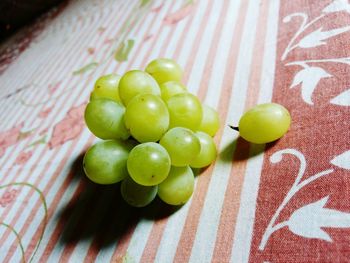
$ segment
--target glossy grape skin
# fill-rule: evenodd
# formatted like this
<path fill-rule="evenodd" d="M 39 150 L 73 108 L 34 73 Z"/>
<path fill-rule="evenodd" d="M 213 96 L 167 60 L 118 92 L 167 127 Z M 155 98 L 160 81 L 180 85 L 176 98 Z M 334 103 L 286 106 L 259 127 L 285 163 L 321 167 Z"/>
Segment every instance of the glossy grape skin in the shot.
<path fill-rule="evenodd" d="M 166 101 L 173 96 L 179 94 L 183 93 L 187 93 L 187 88 L 182 84 L 178 82 L 174 81 L 170 81 L 160 84 L 161 96 L 164 101 Z"/>
<path fill-rule="evenodd" d="M 145 72 L 138 70 L 132 70 L 125 73 L 121 78 L 119 84 L 119 95 L 121 100 L 126 107 L 131 99 L 137 95 L 142 94 L 151 94 L 155 95 L 160 96 L 160 89 L 158 84 L 152 77 L 152 76 Z"/>
<path fill-rule="evenodd" d="M 276 140 L 282 137 L 288 130 L 290 126 L 291 122 L 291 118 L 288 110 L 281 105 L 274 103 L 268 103 L 264 104 L 260 104 L 249 110 L 242 116 L 239 122 L 239 128 L 240 136 L 246 140 L 253 143 L 260 144 L 271 142 Z"/>
<path fill-rule="evenodd" d="M 216 159 L 217 153 L 215 142 L 211 136 L 204 132 L 198 132 L 195 133 L 199 140 L 201 145 L 201 149 L 199 154 L 191 161 L 190 166 L 194 168 L 201 168 L 205 167 L 209 165 Z"/>
<path fill-rule="evenodd" d="M 159 58 L 150 62 L 147 66 L 145 70 L 147 72 L 159 83 L 157 84 L 161 84 L 168 81 L 174 81 L 181 82 L 183 72 L 181 68 L 174 60 L 165 58 Z"/>
<path fill-rule="evenodd" d="M 169 154 L 171 161 L 172 166 L 184 166 L 189 165 L 191 161 L 195 159 L 200 152 L 200 142 L 196 135 L 189 129 L 180 127 L 176 127 L 169 130 L 162 138 L 159 143 L 166 149 Z"/>
<path fill-rule="evenodd" d="M 151 142 L 140 144 L 133 148 L 129 155 L 127 162 L 128 171 L 133 180 L 137 183 L 146 186 L 151 186 L 156 185 L 163 181 L 167 177 L 170 170 L 171 163 L 169 155 L 166 150 L 162 146 L 157 143 Z"/>
<path fill-rule="evenodd" d="M 119 82 L 121 77 L 119 75 L 115 74 L 108 74 L 110 75 L 101 76 L 95 83 L 94 88 L 90 96 L 90 100 L 93 100 L 103 98 L 111 99 L 117 102 L 121 102 L 119 95 L 119 88 L 118 90 Z"/>
<path fill-rule="evenodd" d="M 188 93 L 182 93 L 173 96 L 166 101 L 169 112 L 170 117 L 170 121 L 169 128 L 178 127 L 183 127 L 191 129 L 192 131 L 196 131 L 198 129 L 202 119 L 202 107 L 200 102 L 197 97 L 192 94 Z"/>
<path fill-rule="evenodd" d="M 105 141 L 99 142 L 89 148 L 84 157 L 83 164 L 84 170 L 88 178 L 92 181 L 99 184 L 111 184 L 116 183 L 124 179 L 128 175 L 127 168 L 127 159 L 130 151 L 136 144 L 132 141 L 109 140 Z"/>
<path fill-rule="evenodd" d="M 208 134 L 213 137 L 219 129 L 220 125 L 219 115 L 218 115 L 217 111 L 209 106 L 205 105 L 202 105 L 203 112 L 202 117 L 201 123 L 198 129 L 200 131 L 202 131 Z"/>
<path fill-rule="evenodd" d="M 90 131 L 96 136 L 102 139 L 127 139 L 130 135 L 124 124 L 124 117 L 125 109 L 122 104 L 109 99 L 98 99 L 89 102 L 86 107 L 84 116 L 86 124 Z"/>
<path fill-rule="evenodd" d="M 160 140 L 164 133 L 168 130 L 169 124 L 169 115 L 168 110 L 165 104 L 160 97 L 150 94 L 140 94 L 132 99 L 126 108 L 124 119 L 125 119 L 125 124 L 127 128 L 130 132 L 132 136 L 140 142 L 155 142 Z"/>
<path fill-rule="evenodd" d="M 193 192 L 194 188 L 194 175 L 189 165 L 184 167 L 172 167 L 168 176 L 158 187 L 158 197 L 166 203 L 172 205 L 181 205 L 187 202 L 191 196 Z"/>
<path fill-rule="evenodd" d="M 121 194 L 124 200 L 130 205 L 136 207 L 143 207 L 149 204 L 153 201 L 157 194 L 158 188 L 158 186 L 145 186 L 138 184 L 134 181 L 133 182 L 132 178 L 129 176 L 122 181 L 121 186 Z"/>

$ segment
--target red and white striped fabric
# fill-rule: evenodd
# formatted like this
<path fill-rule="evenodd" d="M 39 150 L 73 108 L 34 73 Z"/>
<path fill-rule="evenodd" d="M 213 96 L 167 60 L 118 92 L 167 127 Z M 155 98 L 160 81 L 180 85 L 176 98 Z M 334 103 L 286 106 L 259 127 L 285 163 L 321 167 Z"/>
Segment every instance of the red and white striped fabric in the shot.
<path fill-rule="evenodd" d="M 109 0 L 73 0 L 58 7 L 1 45 L 0 53 L 0 262 L 209 262 L 348 262 L 350 257 L 350 100 L 350 48 L 350 3 L 346 0 L 297 0 L 293 1 L 273 0 L 168 1 L 162 0 L 123 1 Z M 151 60 L 160 57 L 174 58 L 185 70 L 184 84 L 203 101 L 218 110 L 222 125 L 215 139 L 220 153 L 216 162 L 197 177 L 195 191 L 190 201 L 178 210 L 167 207 L 158 201 L 144 209 L 133 209 L 122 202 L 117 186 L 100 186 L 90 183 L 83 174 L 81 160 L 83 153 L 96 139 L 85 127 L 82 115 L 94 82 L 100 75 L 112 72 L 121 74 L 130 69 L 142 69 Z M 257 104 L 273 101 L 282 104 L 292 112 L 291 130 L 279 141 L 266 145 L 252 145 L 239 138 L 226 124 L 236 124 L 245 110 Z"/>

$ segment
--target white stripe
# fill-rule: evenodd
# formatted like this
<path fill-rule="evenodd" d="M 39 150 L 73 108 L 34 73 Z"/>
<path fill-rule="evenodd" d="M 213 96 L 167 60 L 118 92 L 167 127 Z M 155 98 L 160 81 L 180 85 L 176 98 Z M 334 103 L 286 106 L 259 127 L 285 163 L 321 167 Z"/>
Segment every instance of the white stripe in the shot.
<path fill-rule="evenodd" d="M 222 5 L 224 4 L 224 1 L 214 1 L 212 7 L 210 11 L 210 17 L 206 17 L 207 23 L 206 27 L 203 33 L 201 38 L 199 39 L 200 43 L 197 50 L 195 50 L 195 55 L 193 59 L 193 64 L 191 72 L 189 76 L 187 84 L 190 91 L 196 94 L 201 86 L 199 84 L 202 77 L 205 66 L 207 55 L 210 51 L 209 49 L 211 45 L 212 41 L 219 41 L 212 39 L 215 34 L 215 30 L 216 24 L 220 17 L 219 17 Z M 217 88 L 217 93 L 220 90 Z M 194 24 L 197 26 L 198 28 L 198 24 Z"/>
<path fill-rule="evenodd" d="M 164 229 L 163 235 L 159 245 L 155 259 L 155 262 L 160 263 L 169 263 L 173 262 L 178 244 L 181 236 L 182 230 L 184 226 L 186 217 L 188 213 L 190 206 L 191 208 L 192 198 L 187 203 L 180 208 L 176 213 L 169 216 L 168 220 Z"/>
<path fill-rule="evenodd" d="M 242 185 L 241 201 L 235 230 L 234 242 L 233 244 L 231 262 L 248 262 L 249 258 L 255 215 L 256 204 L 259 187 L 260 178 L 263 162 L 264 155 L 260 154 L 250 158 L 247 164 L 247 169 L 245 174 L 243 186 Z M 261 87 L 258 102 L 258 104 L 271 101 L 273 87 L 275 67 L 277 36 L 278 23 L 279 5 L 279 0 L 271 0 L 269 9 L 268 18 L 267 30 L 265 42 L 265 48 L 263 64 L 263 68 L 261 74 Z M 265 147 L 256 145 L 251 148 L 251 153 L 262 151 Z"/>
<path fill-rule="evenodd" d="M 169 218 L 162 237 L 156 256 L 155 262 L 172 262 L 175 255 L 178 244 L 186 218 L 189 209 L 191 204 L 191 200 L 174 215 Z M 222 62 L 225 61 L 228 55 L 231 43 L 232 35 L 236 33 L 232 29 L 237 17 L 238 10 L 240 5 L 240 1 L 230 1 L 230 3 L 223 28 L 220 38 L 216 40 L 208 38 L 202 38 L 205 40 L 201 40 L 207 45 L 210 46 L 211 41 L 218 41 L 219 43 L 215 58 L 213 62 L 213 69 L 222 67 Z M 208 85 L 209 85 L 208 93 L 206 97 L 206 103 L 214 107 L 219 103 L 220 93 L 222 87 L 223 75 L 222 71 L 213 70 L 210 77 Z M 197 83 L 200 83 L 200 77 L 197 78 Z M 197 68 L 193 66 L 193 71 L 197 71 Z M 214 94 L 210 94 L 211 90 L 215 91 Z M 215 13 L 220 14 L 219 9 Z M 199 71 L 199 75 L 203 73 L 203 71 Z M 203 55 L 204 53 L 197 55 Z"/>
<path fill-rule="evenodd" d="M 210 262 L 214 251 L 217 232 L 220 221 L 221 211 L 230 174 L 232 164 L 231 160 L 234 148 L 231 144 L 234 138 L 232 131 L 225 127 L 223 134 L 219 152 L 225 151 L 230 153 L 226 157 L 229 161 L 223 159 L 224 156 L 218 159 L 215 165 L 210 182 L 203 209 L 200 218 L 192 250 L 191 255 L 190 262 Z M 251 66 L 255 35 L 259 11 L 259 1 L 252 0 L 249 3 L 241 41 L 236 71 L 231 73 L 236 75 L 235 76 L 226 120 L 222 120 L 223 123 L 227 123 L 233 120 L 239 115 L 243 113 L 245 100 L 246 95 L 249 81 L 249 74 Z"/>

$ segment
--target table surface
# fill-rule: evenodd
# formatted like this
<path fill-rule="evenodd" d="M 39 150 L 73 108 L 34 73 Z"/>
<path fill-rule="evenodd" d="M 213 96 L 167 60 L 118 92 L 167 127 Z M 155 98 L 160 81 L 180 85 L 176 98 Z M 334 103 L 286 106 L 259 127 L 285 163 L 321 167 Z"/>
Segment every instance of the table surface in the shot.
<path fill-rule="evenodd" d="M 0 46 L 0 262 L 219 262 L 348 262 L 350 257 L 350 127 L 350 48 L 350 4 L 345 0 L 261 0 L 209 1 L 199 0 L 159 1 L 73 0 L 58 6 Z M 202 101 L 218 110 L 222 125 L 215 138 L 219 151 L 217 161 L 196 177 L 195 191 L 190 201 L 179 209 L 167 206 L 157 200 L 147 208 L 132 209 L 121 200 L 118 185 L 102 186 L 93 184 L 85 178 L 81 164 L 84 151 L 96 140 L 84 125 L 83 112 L 95 80 L 101 75 L 113 72 L 121 74 L 130 69 L 143 69 L 150 60 L 159 57 L 173 57 L 185 70 L 183 81 L 191 92 L 197 94 Z M 228 125 L 236 125 L 243 112 L 257 104 L 274 101 L 283 105 L 291 112 L 292 124 L 288 133 L 277 142 L 265 145 L 253 145 L 242 140 Z"/>

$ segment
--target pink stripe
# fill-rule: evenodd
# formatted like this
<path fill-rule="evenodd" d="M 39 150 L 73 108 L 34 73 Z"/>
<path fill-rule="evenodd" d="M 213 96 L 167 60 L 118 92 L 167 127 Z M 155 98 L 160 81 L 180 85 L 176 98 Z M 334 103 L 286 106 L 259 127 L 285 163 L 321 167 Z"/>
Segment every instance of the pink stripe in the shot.
<path fill-rule="evenodd" d="M 177 45 L 177 46 L 174 53 L 173 57 L 176 59 L 178 59 L 179 56 L 185 42 L 186 41 L 184 41 L 188 33 L 192 23 L 195 15 L 193 11 L 190 16 L 187 18 L 187 22 L 185 27 L 180 37 L 181 41 L 179 45 Z M 197 0 L 194 4 L 193 8 L 196 9 L 197 9 L 198 3 L 198 1 Z"/>
<path fill-rule="evenodd" d="M 227 9 L 229 8 L 229 4 L 228 0 L 225 0 L 223 7 L 220 14 L 220 18 L 217 23 L 214 32 L 215 32 L 213 38 L 216 41 L 211 41 L 211 44 L 209 50 L 209 54 L 206 59 L 204 71 L 203 71 L 198 92 L 198 97 L 200 101 L 204 101 L 205 97 L 206 97 L 209 85 L 209 82 L 213 68 L 216 54 L 217 52 L 219 41 L 221 37 L 223 28 L 224 27 L 225 19 L 227 15 Z"/>
<path fill-rule="evenodd" d="M 210 7 L 207 8 L 204 16 L 203 19 L 200 23 L 200 30 L 198 31 L 194 41 L 194 45 L 193 45 L 191 50 L 190 53 L 191 54 L 184 70 L 184 76 L 183 80 L 185 84 L 186 83 L 188 82 L 190 72 L 192 72 L 193 66 L 197 53 L 198 54 L 200 43 L 201 45 L 201 40 L 204 34 L 204 30 L 206 29 L 209 19 L 209 16 L 212 10 L 211 10 L 214 3 L 214 1 L 210 1 Z"/>
<path fill-rule="evenodd" d="M 240 204 L 240 197 L 248 160 L 249 156 L 250 146 L 246 141 L 239 139 L 234 154 L 234 161 L 232 162 L 229 179 L 222 209 L 212 262 L 218 262 L 217 259 L 227 262 L 230 260 L 234 237 L 235 227 L 237 217 Z M 245 105 L 245 110 L 257 103 L 259 95 L 260 85 L 260 79 L 263 62 L 263 57 L 265 46 L 265 39 L 267 22 L 269 5 L 269 1 L 267 1 L 262 3 L 260 12 L 255 40 L 255 45 L 253 53 L 252 69 L 251 69 Z M 233 203 L 232 200 L 236 200 Z"/>
<path fill-rule="evenodd" d="M 165 56 L 165 53 L 167 48 L 169 44 L 169 42 L 165 41 L 164 42 L 160 50 L 159 55 L 160 58 Z M 172 25 L 171 27 L 170 25 L 170 30 L 168 32 L 166 39 L 171 39 L 174 34 L 175 30 L 176 30 L 176 26 Z M 191 20 L 192 19 L 188 18 L 185 28 L 191 24 Z"/>
<path fill-rule="evenodd" d="M 140 64 L 141 69 L 142 68 L 145 68 L 146 64 L 149 62 L 148 60 L 151 54 L 152 49 L 154 46 L 159 37 L 161 32 L 163 31 L 164 27 L 164 23 L 162 23 L 158 30 L 154 35 L 158 37 L 154 37 L 152 43 L 150 44 L 145 56 Z M 168 9 L 170 12 L 174 6 L 175 2 L 172 2 Z"/>
<path fill-rule="evenodd" d="M 221 215 L 220 222 L 217 234 L 213 255 L 212 262 L 229 262 L 231 257 L 231 250 L 233 243 L 234 230 L 236 222 L 237 213 L 239 208 L 239 201 L 240 193 L 242 185 L 244 178 L 243 178 L 246 168 L 246 160 L 249 156 L 249 143 L 240 138 L 239 138 L 236 145 L 236 149 L 233 157 L 235 161 L 231 167 L 229 180 L 227 185 L 227 189 L 225 193 L 225 198 L 223 207 L 221 211 Z M 226 225 L 221 225 L 221 223 L 226 223 Z"/>
<path fill-rule="evenodd" d="M 192 200 L 191 206 L 187 215 L 175 256 L 174 262 L 188 262 L 191 252 L 200 216 L 204 203 L 214 166 L 213 165 L 206 169 L 205 171 L 198 179 L 195 191 Z M 232 93 L 232 84 L 235 76 L 231 73 L 236 71 L 238 54 L 240 46 L 245 18 L 247 11 L 248 1 L 241 1 L 239 16 L 235 26 L 234 32 L 237 32 L 233 36 L 226 66 L 222 92 L 221 91 L 219 108 L 218 112 L 221 120 L 226 120 L 227 114 L 227 110 Z M 219 145 L 221 141 L 224 126 L 221 126 L 216 138 L 216 144 Z"/>

